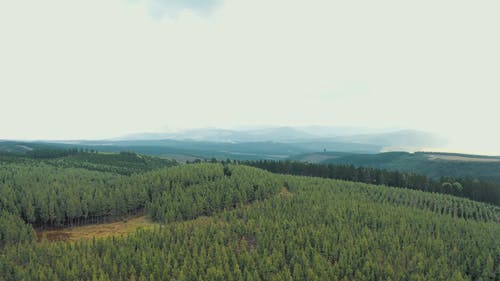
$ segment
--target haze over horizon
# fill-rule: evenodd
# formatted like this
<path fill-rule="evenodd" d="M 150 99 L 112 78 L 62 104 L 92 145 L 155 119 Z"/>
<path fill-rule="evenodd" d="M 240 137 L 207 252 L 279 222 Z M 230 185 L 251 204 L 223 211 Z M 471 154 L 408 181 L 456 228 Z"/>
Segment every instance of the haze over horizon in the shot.
<path fill-rule="evenodd" d="M 383 129 L 411 129 L 429 132 L 445 138 L 450 142 L 437 150 L 494 155 L 500 155 L 499 105 L 500 83 L 500 39 L 495 35 L 500 24 L 498 1 L 420 1 L 414 4 L 388 0 L 378 1 L 347 2 L 318 0 L 309 1 L 177 0 L 123 0 L 70 2 L 61 0 L 41 1 L 4 1 L 0 3 L 0 32 L 3 36 L 0 48 L 0 99 L 3 105 L 0 111 L 0 139 L 103 139 L 143 132 L 161 132 L 170 129 L 202 128 L 206 127 L 233 128 L 241 126 L 338 126 Z"/>

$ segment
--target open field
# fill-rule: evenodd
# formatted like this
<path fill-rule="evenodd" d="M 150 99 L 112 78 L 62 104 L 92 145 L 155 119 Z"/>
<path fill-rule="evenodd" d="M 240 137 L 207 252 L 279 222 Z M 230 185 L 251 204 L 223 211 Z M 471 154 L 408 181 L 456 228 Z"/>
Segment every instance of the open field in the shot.
<path fill-rule="evenodd" d="M 49 230 L 37 231 L 37 238 L 40 242 L 44 236 L 49 241 L 72 241 L 72 242 L 84 239 L 101 238 L 112 236 L 119 237 L 135 231 L 140 228 L 151 228 L 157 225 L 149 220 L 144 216 L 138 216 L 140 217 L 129 218 L 128 220 L 109 223 L 96 224 L 66 228 L 55 230 Z"/>
<path fill-rule="evenodd" d="M 108 223 L 96 224 L 66 228 L 55 230 L 48 230 L 36 231 L 37 238 L 40 243 L 44 235 L 47 241 L 55 242 L 56 241 L 69 241 L 73 242 L 81 240 L 88 240 L 93 238 L 120 237 L 134 232 L 139 229 L 150 229 L 160 224 L 152 222 L 144 216 L 130 218 L 127 222 L 123 221 Z M 179 222 L 175 222 L 175 224 L 197 227 L 206 226 L 212 224 L 216 224 L 225 225 L 225 223 L 214 217 L 205 216 L 201 216 L 195 219 Z"/>
<path fill-rule="evenodd" d="M 436 154 L 432 154 L 427 156 L 429 160 L 440 160 L 453 161 L 474 162 L 500 162 L 500 159 L 496 158 L 476 157 L 470 157 L 454 155 Z"/>

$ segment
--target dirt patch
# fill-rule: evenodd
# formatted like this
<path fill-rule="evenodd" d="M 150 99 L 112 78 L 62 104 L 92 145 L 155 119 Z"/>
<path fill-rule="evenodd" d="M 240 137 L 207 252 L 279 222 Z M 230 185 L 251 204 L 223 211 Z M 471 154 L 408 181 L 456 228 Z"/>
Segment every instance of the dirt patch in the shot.
<path fill-rule="evenodd" d="M 71 235 L 67 232 L 63 231 L 49 231 L 45 232 L 37 231 L 36 234 L 38 243 L 39 242 L 43 241 L 41 240 L 54 241 L 65 241 L 69 240 L 70 236 Z"/>
<path fill-rule="evenodd" d="M 155 224 L 151 222 L 144 216 L 132 218 L 126 220 L 117 222 L 97 224 L 60 229 L 52 230 L 46 230 L 36 231 L 38 241 L 45 239 L 48 241 L 76 241 L 84 239 L 92 239 L 93 237 L 100 238 L 114 236 L 122 236 L 135 231 L 140 228 L 152 228 Z"/>
<path fill-rule="evenodd" d="M 116 222 L 96 224 L 58 229 L 42 230 L 36 230 L 37 240 L 39 242 L 43 240 L 50 241 L 70 241 L 72 242 L 84 239 L 101 238 L 113 236 L 118 237 L 126 235 L 135 231 L 140 228 L 150 229 L 159 225 L 150 221 L 144 216 L 137 216 L 139 217 L 130 218 L 126 220 Z M 195 219 L 175 223 L 182 224 L 193 227 L 202 227 L 214 224 L 220 227 L 227 227 L 228 223 L 216 217 L 202 216 Z M 256 242 L 254 237 L 249 236 L 239 237 L 239 246 L 245 246 L 248 250 L 256 248 Z M 286 187 L 282 187 L 278 193 L 278 197 L 287 198 L 293 196 L 293 194 Z M 252 207 L 254 202 L 249 202 L 243 207 L 248 208 Z"/>
<path fill-rule="evenodd" d="M 284 197 L 289 197 L 293 195 L 286 187 L 282 187 L 278 194 L 279 196 Z"/>

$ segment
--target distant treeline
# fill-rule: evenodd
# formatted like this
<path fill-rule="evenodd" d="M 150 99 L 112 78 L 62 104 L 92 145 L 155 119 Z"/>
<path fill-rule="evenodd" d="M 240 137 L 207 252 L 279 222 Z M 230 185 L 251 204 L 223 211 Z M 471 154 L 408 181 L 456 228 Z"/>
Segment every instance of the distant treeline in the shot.
<path fill-rule="evenodd" d="M 357 167 L 368 167 L 408 173 L 417 173 L 431 178 L 437 180 L 444 176 L 455 178 L 471 178 L 500 183 L 500 158 L 491 156 L 470 155 L 447 153 L 437 153 L 417 152 L 413 153 L 401 152 L 386 152 L 377 154 L 351 154 L 325 153 L 320 155 L 328 158 L 320 162 L 323 164 L 348 165 L 353 165 Z M 300 156 L 297 160 L 301 159 Z"/>
<path fill-rule="evenodd" d="M 48 148 L 37 148 L 25 153 L 4 152 L 0 152 L 0 164 L 15 163 L 31 164 L 38 163 L 42 163 L 61 168 L 80 168 L 97 171 L 114 173 L 124 175 L 130 175 L 177 165 L 178 163 L 174 160 L 137 154 L 133 152 L 125 151 L 114 153 L 99 152 L 93 149 L 75 148 L 66 149 Z"/>
<path fill-rule="evenodd" d="M 0 151 L 0 159 L 9 157 L 12 158 L 22 158 L 45 159 L 51 159 L 65 157 L 70 156 L 81 155 L 98 154 L 99 152 L 98 150 L 90 148 L 71 148 L 47 147 L 36 147 L 31 150 L 24 152 L 26 153 L 16 152 Z M 138 155 L 134 152 L 128 151 L 120 151 L 119 154 L 123 156 L 134 157 Z M 105 154 L 110 154 L 109 152 Z"/>
<path fill-rule="evenodd" d="M 319 177 L 336 179 L 405 188 L 453 195 L 500 206 L 500 184 L 482 180 L 467 178 L 463 179 L 459 179 L 448 177 L 443 177 L 438 180 L 432 179 L 426 176 L 412 173 L 406 173 L 366 167 L 356 167 L 352 165 L 321 164 L 317 164 L 289 161 L 279 161 L 261 160 L 244 162 L 245 164 L 263 169 L 275 173 Z"/>
<path fill-rule="evenodd" d="M 80 148 L 82 149 L 74 148 L 67 149 L 51 148 L 42 148 L 40 149 L 35 149 L 28 152 L 27 151 L 27 156 L 37 159 L 50 159 L 63 157 L 67 156 L 83 154 L 92 153 L 96 153 L 99 151 L 91 149 L 86 149 Z"/>

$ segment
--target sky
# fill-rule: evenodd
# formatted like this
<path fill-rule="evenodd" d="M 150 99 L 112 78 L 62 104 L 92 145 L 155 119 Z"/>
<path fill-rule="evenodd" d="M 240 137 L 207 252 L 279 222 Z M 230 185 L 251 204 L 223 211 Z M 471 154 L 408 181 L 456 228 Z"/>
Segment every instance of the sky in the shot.
<path fill-rule="evenodd" d="M 448 139 L 448 146 L 439 149 L 452 151 L 500 155 L 500 38 L 498 34 L 500 1 L 424 0 L 419 1 L 253 0 L 101 0 L 72 1 L 64 0 L 0 1 L 0 139 L 90 139 L 114 137 L 136 132 L 159 132 L 172 129 L 210 127 L 227 128 L 258 125 L 299 126 L 310 125 L 416 129 L 435 133 Z"/>

